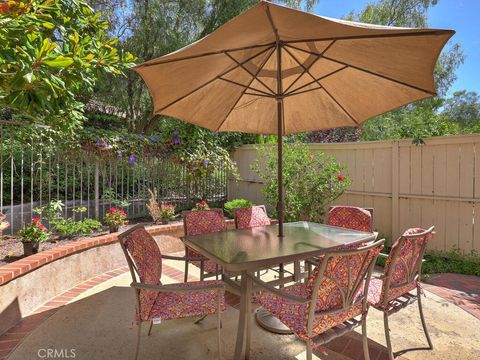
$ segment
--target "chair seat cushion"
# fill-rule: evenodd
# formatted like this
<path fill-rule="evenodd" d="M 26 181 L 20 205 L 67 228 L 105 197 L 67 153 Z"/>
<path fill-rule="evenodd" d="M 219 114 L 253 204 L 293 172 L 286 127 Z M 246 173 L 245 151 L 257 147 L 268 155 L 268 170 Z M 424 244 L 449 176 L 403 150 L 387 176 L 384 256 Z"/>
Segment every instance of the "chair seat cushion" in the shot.
<path fill-rule="evenodd" d="M 377 308 L 383 307 L 382 301 L 383 295 L 383 279 L 378 279 L 372 278 L 369 284 L 368 295 L 368 300 L 371 305 Z M 418 282 L 414 281 L 414 282 L 395 288 L 392 288 L 389 290 L 388 301 L 391 301 L 416 288 Z"/>
<path fill-rule="evenodd" d="M 217 289 L 212 290 L 202 290 L 191 292 L 159 292 L 157 297 L 147 317 L 141 319 L 145 321 L 158 318 L 164 320 L 212 314 L 217 312 Z M 198 281 L 194 282 L 180 283 L 174 285 L 182 287 L 194 288 L 200 286 L 212 284 L 222 285 L 223 281 Z M 221 290 L 221 308 L 223 312 L 226 308 L 224 294 L 224 290 Z"/>
<path fill-rule="evenodd" d="M 257 297 L 258 303 L 275 316 L 293 331 L 301 338 L 305 341 L 309 339 L 307 331 L 307 314 L 309 307 L 309 303 L 297 303 L 281 297 L 269 292 L 262 292 Z M 360 302 L 345 310 L 339 311 L 326 315 L 317 315 L 314 320 L 312 337 L 317 335 L 350 319 L 361 314 L 362 310 L 362 303 Z M 310 290 L 306 284 L 297 284 L 280 289 L 289 294 L 304 298 L 310 296 Z"/>

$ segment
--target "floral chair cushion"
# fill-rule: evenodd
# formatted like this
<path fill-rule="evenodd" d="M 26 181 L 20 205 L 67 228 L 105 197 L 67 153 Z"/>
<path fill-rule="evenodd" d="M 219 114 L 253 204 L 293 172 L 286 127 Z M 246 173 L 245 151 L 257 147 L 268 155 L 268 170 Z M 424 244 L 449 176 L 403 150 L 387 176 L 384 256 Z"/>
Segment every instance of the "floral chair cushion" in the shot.
<path fill-rule="evenodd" d="M 329 257 L 328 262 L 320 283 L 316 305 L 316 312 L 331 312 L 327 314 L 317 313 L 313 322 L 313 337 L 362 313 L 362 303 L 360 299 L 363 295 L 363 280 L 371 263 L 379 253 L 383 246 L 379 246 L 373 249 L 358 254 L 342 256 Z M 302 339 L 308 340 L 307 324 L 310 302 L 304 304 L 296 303 L 269 292 L 262 292 L 256 298 L 260 305 L 277 317 Z M 280 289 L 290 294 L 311 300 L 314 284 L 319 274 L 320 266 L 315 268 L 306 284 L 297 284 Z M 342 294 L 354 293 L 354 300 L 350 306 L 343 307 Z M 352 275 L 349 282 L 348 275 L 349 270 Z M 321 261 L 326 261 L 324 256 Z"/>
<path fill-rule="evenodd" d="M 238 229 L 242 229 L 255 227 L 262 226 L 267 226 L 271 224 L 270 219 L 267 214 L 264 205 L 250 207 L 234 209 L 235 222 Z"/>
<path fill-rule="evenodd" d="M 157 285 L 161 284 L 160 280 L 161 276 L 162 266 L 161 253 L 157 244 L 153 237 L 142 227 L 141 227 L 128 234 L 124 241 L 125 247 L 133 260 L 138 272 L 140 278 L 140 282 L 144 284 Z M 141 289 L 139 295 L 139 312 L 138 316 L 143 317 L 147 316 L 156 300 L 158 293 L 151 290 Z"/>
<path fill-rule="evenodd" d="M 184 217 L 185 233 L 187 235 L 192 235 L 192 236 L 218 232 L 226 230 L 226 225 L 222 210 L 220 209 L 210 209 L 212 210 L 193 211 L 185 212 L 183 216 Z M 204 260 L 204 271 L 208 273 L 217 273 L 217 268 L 216 263 L 210 260 Z M 187 247 L 186 252 L 187 257 L 192 258 L 203 258 L 204 256 L 192 249 Z M 200 267 L 200 261 L 193 260 L 192 263 L 195 267 Z"/>
<path fill-rule="evenodd" d="M 188 236 L 192 236 L 223 231 L 226 230 L 226 225 L 224 217 L 221 209 L 213 209 L 209 210 L 195 211 L 185 212 L 184 214 L 185 234 Z"/>
<path fill-rule="evenodd" d="M 200 290 L 192 292 L 159 292 L 151 309 L 148 314 L 142 314 L 142 320 L 145 321 L 156 319 L 166 320 L 194 316 L 199 316 L 216 313 L 217 309 L 218 290 Z M 222 281 L 199 281 L 176 284 L 176 286 L 194 288 L 202 285 L 211 284 L 222 284 Z M 224 290 L 221 290 L 221 310 L 225 311 L 226 308 L 224 296 Z"/>
<path fill-rule="evenodd" d="M 383 288 L 383 279 L 371 279 L 369 284 L 368 295 L 368 299 L 369 303 L 376 307 L 383 307 L 383 300 L 382 296 Z M 390 289 L 388 298 L 387 302 L 395 299 L 412 290 L 416 288 L 417 282 L 415 281 L 408 284 L 398 287 L 399 288 Z"/>
<path fill-rule="evenodd" d="M 327 223 L 330 225 L 361 231 L 369 232 L 373 232 L 372 223 L 372 216 L 370 212 L 364 209 L 358 207 L 346 206 L 335 206 L 330 209 L 328 214 L 328 218 Z"/>
<path fill-rule="evenodd" d="M 431 239 L 433 235 L 430 233 L 422 236 L 406 238 L 402 237 L 396 240 L 391 249 L 384 268 L 384 277 L 389 274 L 390 269 L 393 269 L 391 273 L 390 288 L 388 289 L 387 300 L 388 302 L 416 288 L 417 282 L 414 278 L 417 263 L 427 244 Z M 378 294 L 379 281 L 375 281 L 371 284 L 373 290 L 369 290 L 369 301 L 379 307 L 383 301 L 386 290 L 382 281 L 380 294 Z M 420 228 L 411 228 L 404 232 L 404 235 L 411 235 L 423 233 L 427 230 Z M 393 261 L 392 254 L 398 251 L 398 254 Z"/>

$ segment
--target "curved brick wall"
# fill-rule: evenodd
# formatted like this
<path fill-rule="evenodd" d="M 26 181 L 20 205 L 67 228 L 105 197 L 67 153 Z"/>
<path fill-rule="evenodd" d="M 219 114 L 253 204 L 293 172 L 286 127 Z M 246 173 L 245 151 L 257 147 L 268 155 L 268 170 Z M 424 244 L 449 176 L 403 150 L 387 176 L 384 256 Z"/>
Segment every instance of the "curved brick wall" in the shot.
<path fill-rule="evenodd" d="M 126 265 L 125 259 L 121 248 L 117 242 L 117 234 L 110 234 L 81 240 L 73 243 L 42 252 L 0 267 L 0 335 L 47 301 L 80 283 L 93 277 Z M 148 227 L 147 230 L 153 235 L 166 235 L 176 237 L 184 236 L 183 223 L 164 225 Z M 230 220 L 228 226 L 233 226 Z M 163 252 L 169 252 L 168 248 Z"/>

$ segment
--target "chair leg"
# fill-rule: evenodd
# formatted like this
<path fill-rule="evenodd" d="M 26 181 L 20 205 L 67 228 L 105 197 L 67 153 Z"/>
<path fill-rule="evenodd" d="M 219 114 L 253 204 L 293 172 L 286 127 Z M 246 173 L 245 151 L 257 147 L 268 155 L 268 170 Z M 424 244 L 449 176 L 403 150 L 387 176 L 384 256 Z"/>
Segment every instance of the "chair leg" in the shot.
<path fill-rule="evenodd" d="M 196 324 L 197 324 L 204 320 L 207 316 L 208 315 L 204 315 L 202 316 L 193 323 Z"/>
<path fill-rule="evenodd" d="M 221 293 L 222 292 L 218 291 L 217 302 L 217 333 L 218 353 L 218 359 L 220 360 L 222 359 L 221 344 L 221 330 L 222 326 L 221 321 Z"/>
<path fill-rule="evenodd" d="M 141 330 L 142 324 L 141 320 L 138 325 L 137 338 L 136 348 L 135 355 L 135 360 L 139 359 L 138 358 L 140 346 Z"/>
<path fill-rule="evenodd" d="M 200 273 L 200 281 L 203 281 L 204 279 L 204 260 L 201 260 Z"/>
<path fill-rule="evenodd" d="M 366 360 L 370 360 L 369 353 L 368 342 L 367 331 L 367 327 L 366 323 L 367 317 L 365 313 L 363 316 L 362 314 L 362 338 L 364 355 L 364 359 Z"/>
<path fill-rule="evenodd" d="M 421 299 L 421 290 L 419 286 L 417 286 L 417 299 L 419 311 L 423 329 L 428 343 L 429 345 L 429 349 L 433 349 L 433 345 L 430 338 L 426 324 L 425 318 L 424 317 L 422 304 Z"/>
<path fill-rule="evenodd" d="M 387 346 L 387 348 L 389 360 L 394 360 L 394 358 L 392 346 L 390 338 L 390 331 L 388 321 L 388 313 L 384 311 L 384 328 Z"/>
<path fill-rule="evenodd" d="M 153 325 L 153 319 L 150 323 L 149 331 L 148 332 L 148 336 L 152 335 L 151 334 L 151 332 Z"/>
<path fill-rule="evenodd" d="M 312 347 L 309 340 L 307 340 L 306 345 L 306 360 L 312 360 Z"/>
<path fill-rule="evenodd" d="M 184 282 L 185 284 L 188 280 L 188 269 L 189 261 L 187 260 L 185 260 L 185 265 L 184 278 Z"/>

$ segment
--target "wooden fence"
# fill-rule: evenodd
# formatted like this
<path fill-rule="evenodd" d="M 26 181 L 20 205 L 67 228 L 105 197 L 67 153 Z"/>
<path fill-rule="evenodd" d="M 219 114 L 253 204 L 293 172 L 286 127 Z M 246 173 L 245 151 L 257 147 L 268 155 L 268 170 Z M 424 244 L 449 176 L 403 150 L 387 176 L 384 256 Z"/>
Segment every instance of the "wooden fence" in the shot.
<path fill-rule="evenodd" d="M 409 140 L 347 143 L 310 144 L 311 151 L 322 151 L 335 157 L 339 163 L 347 166 L 347 174 L 352 178 L 352 187 L 335 203 L 374 208 L 374 226 L 381 235 L 390 239 L 395 238 L 404 230 L 410 227 L 426 227 L 433 224 L 436 228 L 436 234 L 429 249 L 446 250 L 457 248 L 467 252 L 480 250 L 480 135 L 437 137 L 425 139 L 425 145 L 416 146 Z M 233 156 L 238 166 L 242 180 L 229 182 L 229 198 L 248 198 L 257 203 L 263 203 L 262 188 L 262 180 L 250 168 L 256 157 L 256 146 L 248 145 L 238 149 Z"/>

